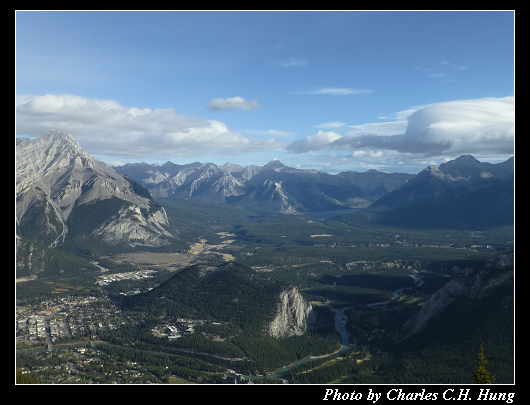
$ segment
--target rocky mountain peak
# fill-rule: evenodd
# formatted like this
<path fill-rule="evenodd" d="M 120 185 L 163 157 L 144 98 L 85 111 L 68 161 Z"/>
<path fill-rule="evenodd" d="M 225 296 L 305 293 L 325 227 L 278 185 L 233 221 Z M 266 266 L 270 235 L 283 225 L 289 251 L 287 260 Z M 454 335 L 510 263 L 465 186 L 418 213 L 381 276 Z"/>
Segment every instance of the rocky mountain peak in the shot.
<path fill-rule="evenodd" d="M 244 169 L 243 167 L 238 164 L 233 164 L 229 162 L 228 162 L 221 166 L 220 167 L 221 169 L 228 173 L 238 173 L 243 171 Z"/>
<path fill-rule="evenodd" d="M 105 200 L 108 211 L 107 215 L 99 213 L 98 217 L 104 222 L 97 224 L 93 221 L 90 231 L 103 237 L 106 242 L 114 244 L 123 242 L 136 245 L 144 242 L 148 245 L 163 243 L 163 238 L 169 236 L 165 228 L 168 224 L 165 212 L 152 198 L 147 190 L 141 186 L 133 183 L 104 163 L 96 160 L 82 148 L 72 135 L 52 131 L 36 139 L 22 142 L 16 146 L 16 218 L 22 235 L 53 247 L 65 241 L 72 223 L 71 215 L 76 207 L 76 214 L 82 211 L 82 206 L 93 206 Z M 139 220 L 144 226 L 145 235 L 132 230 L 138 226 L 127 227 L 127 220 Z M 135 242 L 131 242 L 128 238 L 133 231 Z M 112 199 L 116 199 L 116 203 L 108 203 Z M 153 239 L 152 231 L 158 236 Z"/>
<path fill-rule="evenodd" d="M 459 163 L 463 163 L 470 164 L 468 163 L 475 164 L 480 164 L 480 160 L 479 162 L 474 156 L 470 155 L 462 155 L 453 160 Z"/>
<path fill-rule="evenodd" d="M 61 143 L 66 142 L 74 144 L 79 146 L 79 145 L 75 139 L 71 134 L 63 133 L 55 130 L 51 130 L 46 134 L 44 135 L 39 138 L 43 141 L 48 141 L 49 143 L 50 139 L 52 139 Z"/>
<path fill-rule="evenodd" d="M 282 169 L 287 168 L 287 166 L 283 164 L 280 160 L 276 158 L 267 163 L 264 167 L 263 165 L 263 170 L 273 170 L 277 171 Z"/>
<path fill-rule="evenodd" d="M 59 153 L 66 154 L 70 157 L 77 156 L 82 156 L 87 159 L 94 160 L 79 144 L 72 135 L 52 130 L 46 134 L 32 141 L 34 147 L 38 148 L 39 147 L 44 146 L 44 152 L 48 155 L 56 155 Z"/>

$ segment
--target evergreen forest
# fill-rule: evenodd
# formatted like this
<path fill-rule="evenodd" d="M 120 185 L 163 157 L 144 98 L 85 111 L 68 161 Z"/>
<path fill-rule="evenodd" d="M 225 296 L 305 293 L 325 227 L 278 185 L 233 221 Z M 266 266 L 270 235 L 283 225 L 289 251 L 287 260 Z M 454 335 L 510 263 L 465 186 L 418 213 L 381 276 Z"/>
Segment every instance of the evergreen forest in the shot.
<path fill-rule="evenodd" d="M 404 324 L 419 312 L 432 295 L 473 268 L 480 268 L 490 259 L 513 251 L 513 227 L 499 227 L 475 231 L 456 229 L 420 229 L 355 225 L 338 216 L 322 221 L 309 215 L 266 215 L 234 208 L 178 200 L 160 199 L 172 225 L 178 227 L 180 240 L 170 247 L 119 251 L 93 249 L 90 243 L 51 249 L 26 240 L 22 247 L 39 258 L 43 270 L 38 276 L 17 284 L 17 352 L 17 381 L 22 382 L 225 383 L 237 378 L 239 382 L 320 384 L 337 383 L 375 384 L 472 383 L 481 343 L 488 361 L 487 367 L 497 384 L 514 382 L 514 343 L 513 286 L 508 284 L 483 300 L 457 300 L 419 332 L 399 342 Z M 262 332 L 274 313 L 277 293 L 287 286 L 295 286 L 317 314 L 318 321 L 303 335 L 275 339 Z M 47 331 L 64 330 L 53 338 L 51 353 L 46 353 L 47 338 L 33 338 L 34 318 L 41 316 Z M 170 325 L 184 333 L 184 320 L 195 321 L 192 332 L 170 339 L 166 330 Z M 336 327 L 341 321 L 349 337 L 345 343 Z M 120 274 L 132 274 L 117 281 L 100 282 Z M 218 269 L 200 276 L 202 266 Z M 152 271 L 144 278 L 132 276 L 145 270 Z M 200 243 L 201 249 L 192 253 L 192 243 Z M 227 272 L 227 259 L 237 271 Z M 337 319 L 338 310 L 344 310 L 343 319 Z M 84 221 L 81 212 L 72 220 Z"/>

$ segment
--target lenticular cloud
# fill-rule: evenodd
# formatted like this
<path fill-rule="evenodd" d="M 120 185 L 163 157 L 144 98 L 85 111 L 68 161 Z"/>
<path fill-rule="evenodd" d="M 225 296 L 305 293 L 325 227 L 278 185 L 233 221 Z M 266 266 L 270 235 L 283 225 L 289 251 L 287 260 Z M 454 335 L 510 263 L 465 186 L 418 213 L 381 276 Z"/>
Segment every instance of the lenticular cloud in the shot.
<path fill-rule="evenodd" d="M 445 102 L 430 105 L 416 111 L 408 119 L 408 126 L 398 150 L 402 151 L 421 152 L 427 155 L 449 151 L 455 153 L 491 152 L 496 153 L 513 153 L 514 133 L 514 97 L 507 97 L 503 98 L 488 98 Z"/>
<path fill-rule="evenodd" d="M 377 149 L 390 150 L 413 155 L 423 158 L 445 155 L 454 155 L 467 153 L 512 154 L 514 150 L 514 96 L 509 97 L 451 101 L 427 105 L 412 112 L 407 118 L 405 133 L 392 135 L 376 132 L 380 124 L 365 124 L 342 136 L 338 134 L 327 138 L 315 135 L 293 142 L 286 149 L 299 153 L 317 150 L 342 150 Z M 360 128 L 373 129 L 373 131 L 361 132 Z"/>

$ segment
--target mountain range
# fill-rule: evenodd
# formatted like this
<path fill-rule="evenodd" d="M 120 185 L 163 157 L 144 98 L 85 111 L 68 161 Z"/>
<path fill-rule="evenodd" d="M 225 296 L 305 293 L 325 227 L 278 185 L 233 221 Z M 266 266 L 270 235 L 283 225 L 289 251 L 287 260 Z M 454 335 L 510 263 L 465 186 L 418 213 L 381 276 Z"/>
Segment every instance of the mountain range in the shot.
<path fill-rule="evenodd" d="M 169 162 L 162 165 L 142 163 L 137 163 L 114 167 L 117 171 L 142 184 L 150 191 L 154 198 L 166 197 L 218 204 L 228 204 L 237 207 L 275 213 L 300 213 L 348 208 L 359 208 L 368 206 L 380 197 L 400 187 L 414 176 L 409 174 L 380 172 L 375 170 L 369 170 L 363 173 L 355 172 L 344 172 L 334 175 L 314 170 L 304 170 L 292 168 L 275 159 L 263 166 L 250 165 L 245 167 L 229 163 L 220 166 L 210 163 L 195 163 L 180 165 Z"/>
<path fill-rule="evenodd" d="M 169 162 L 162 165 L 142 163 L 128 164 L 113 168 L 95 159 L 83 149 L 71 135 L 52 131 L 34 140 L 18 139 L 16 147 L 16 223 L 18 235 L 46 246 L 53 247 L 64 244 L 94 244 L 127 247 L 158 247 L 171 244 L 179 234 L 176 226 L 170 226 L 165 210 L 154 198 L 171 198 L 227 205 L 268 213 L 294 214 L 350 208 L 365 208 L 360 212 L 340 217 L 347 223 L 367 222 L 393 226 L 479 229 L 483 227 L 514 224 L 514 157 L 497 164 L 480 162 L 468 154 L 438 166 L 429 166 L 416 175 L 369 170 L 365 172 L 344 172 L 334 175 L 314 170 L 302 170 L 288 167 L 276 159 L 263 166 L 252 165 L 244 167 L 230 163 L 220 166 L 210 163 L 195 163 L 180 165 Z"/>
<path fill-rule="evenodd" d="M 479 229 L 486 227 L 513 224 L 514 214 L 514 158 L 495 164 L 479 161 L 470 155 L 464 155 L 437 166 L 432 164 L 416 175 L 397 173 L 380 172 L 372 169 L 365 172 L 344 172 L 334 175 L 313 170 L 302 170 L 288 167 L 276 159 L 263 166 L 252 165 L 244 167 L 228 163 L 222 166 L 209 163 L 197 163 L 179 165 L 169 162 L 161 165 L 142 163 L 128 164 L 114 168 L 119 172 L 139 182 L 147 188 L 154 197 L 174 198 L 218 204 L 229 204 L 237 207 L 275 213 L 300 213 L 333 210 L 344 208 L 365 208 L 362 212 L 348 215 L 347 223 L 360 221 L 392 226 Z"/>
<path fill-rule="evenodd" d="M 464 155 L 438 166 L 430 165 L 401 187 L 383 196 L 362 212 L 348 218 L 354 221 L 362 219 L 369 222 L 389 225 L 422 228 L 480 229 L 491 226 L 514 225 L 514 157 L 497 164 L 481 162 L 470 155 Z"/>

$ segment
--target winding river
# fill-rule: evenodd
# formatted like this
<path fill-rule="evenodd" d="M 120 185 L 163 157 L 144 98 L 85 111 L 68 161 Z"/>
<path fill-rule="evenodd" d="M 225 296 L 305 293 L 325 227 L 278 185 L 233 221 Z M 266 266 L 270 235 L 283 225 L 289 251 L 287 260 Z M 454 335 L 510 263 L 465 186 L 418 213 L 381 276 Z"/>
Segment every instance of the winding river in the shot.
<path fill-rule="evenodd" d="M 349 307 L 345 307 L 334 311 L 335 329 L 340 334 L 341 338 L 341 348 L 335 352 L 322 355 L 312 356 L 303 359 L 289 365 L 281 368 L 275 371 L 270 377 L 279 379 L 283 379 L 283 377 L 290 369 L 295 368 L 303 364 L 311 361 L 317 359 L 328 357 L 346 351 L 354 346 L 349 342 L 349 335 L 346 329 L 345 311 L 349 309 Z"/>
<path fill-rule="evenodd" d="M 352 336 L 352 340 L 350 343 L 350 337 L 346 327 L 346 322 L 347 318 L 345 312 L 352 307 L 346 307 L 337 309 L 330 308 L 334 313 L 335 330 L 340 334 L 341 340 L 341 347 L 338 351 L 320 356 L 311 356 L 279 369 L 272 375 L 269 377 L 283 379 L 283 377 L 287 371 L 300 365 L 315 359 L 328 357 L 334 355 L 334 354 L 343 352 L 353 347 L 358 344 L 358 339 Z M 382 302 L 370 304 L 367 306 L 376 306 L 389 304 L 393 300 L 398 299 L 403 293 L 403 291 L 411 287 L 401 287 L 393 291 L 393 298 L 390 300 Z M 417 287 L 423 285 L 423 280 L 416 275 L 411 275 Z M 336 279 L 332 284 L 336 287 Z M 326 305 L 330 305 L 333 301 L 329 301 Z"/>
<path fill-rule="evenodd" d="M 348 307 L 344 307 L 346 308 L 336 309 L 334 318 L 335 322 L 335 327 L 336 331 L 340 334 L 341 338 L 341 343 L 344 348 L 348 349 L 353 346 L 350 346 L 349 335 L 348 331 L 346 329 L 346 316 L 344 315 L 345 311 L 349 309 Z M 353 344 L 357 344 L 355 338 Z"/>

